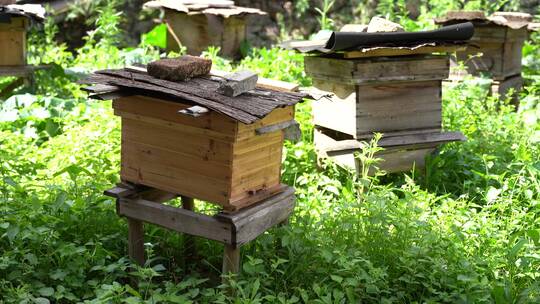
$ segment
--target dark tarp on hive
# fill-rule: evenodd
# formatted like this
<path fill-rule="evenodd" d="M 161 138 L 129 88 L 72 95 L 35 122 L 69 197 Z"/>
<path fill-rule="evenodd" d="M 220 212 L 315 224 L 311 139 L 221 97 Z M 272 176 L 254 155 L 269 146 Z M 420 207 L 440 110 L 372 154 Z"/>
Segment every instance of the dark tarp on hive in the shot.
<path fill-rule="evenodd" d="M 331 36 L 327 41 L 311 42 L 292 42 L 281 44 L 285 48 L 294 49 L 301 52 L 311 52 L 316 51 L 325 53 L 329 53 L 358 50 L 368 47 L 413 47 L 424 44 L 457 44 L 462 43 L 470 39 L 474 33 L 474 27 L 471 22 L 464 23 L 447 26 L 437 30 L 414 32 L 379 32 L 375 33 L 357 32 L 333 32 Z"/>
<path fill-rule="evenodd" d="M 80 82 L 82 83 L 96 85 L 105 85 L 117 87 L 117 89 L 110 90 L 105 94 L 109 94 L 114 91 L 121 92 L 124 96 L 139 95 L 161 98 L 179 102 L 193 104 L 205 107 L 228 116 L 242 123 L 251 124 L 265 117 L 277 108 L 295 105 L 308 95 L 303 93 L 281 92 L 259 88 L 236 97 L 228 97 L 216 92 L 221 79 L 212 76 L 195 78 L 185 82 L 174 82 L 155 78 L 143 72 L 134 72 L 123 69 L 117 70 L 106 70 L 98 71 Z M 95 97 L 99 97 L 100 93 L 96 93 Z M 93 92 L 92 87 L 87 90 Z"/>

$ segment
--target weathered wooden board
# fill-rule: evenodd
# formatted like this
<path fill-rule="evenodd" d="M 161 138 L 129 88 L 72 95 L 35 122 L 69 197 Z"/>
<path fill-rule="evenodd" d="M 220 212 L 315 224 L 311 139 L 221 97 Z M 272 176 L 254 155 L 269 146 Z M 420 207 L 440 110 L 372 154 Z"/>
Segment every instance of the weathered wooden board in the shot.
<path fill-rule="evenodd" d="M 11 23 L 0 23 L 0 66 L 21 66 L 26 65 L 26 33 L 27 21 L 25 17 L 18 17 L 14 18 L 11 18 Z"/>
<path fill-rule="evenodd" d="M 119 215 L 157 225 L 175 231 L 218 241 L 223 243 L 232 244 L 232 227 L 230 223 L 226 223 L 215 218 L 204 215 L 180 208 L 165 205 L 141 199 L 133 200 L 120 200 L 118 203 L 118 213 Z"/>
<path fill-rule="evenodd" d="M 356 58 L 379 57 L 403 56 L 420 55 L 426 55 L 436 53 L 452 53 L 457 51 L 464 50 L 467 46 L 457 45 L 451 46 L 425 46 L 413 49 L 403 48 L 389 48 L 391 47 L 369 49 L 365 51 L 353 51 L 344 53 L 344 58 L 351 59 Z"/>
<path fill-rule="evenodd" d="M 283 192 L 271 197 L 265 201 L 236 213 L 228 214 L 221 213 L 217 217 L 226 222 L 230 222 L 233 226 L 236 234 L 233 245 L 240 246 L 252 240 L 272 227 L 286 220 L 294 210 L 295 204 L 294 188 L 288 187 Z"/>
<path fill-rule="evenodd" d="M 415 130 L 440 128 L 441 124 L 441 107 L 442 81 L 417 81 L 419 82 L 357 86 L 357 93 L 358 98 L 356 112 L 357 129 L 355 134 L 357 138 L 363 138 L 372 136 L 373 132 L 390 133 L 394 131 L 404 131 L 411 130 L 414 134 Z"/>
<path fill-rule="evenodd" d="M 449 57 L 445 55 L 411 56 L 395 58 L 388 57 L 376 58 L 370 58 L 350 60 L 335 58 L 312 56 L 306 56 L 304 61 L 305 65 L 306 74 L 316 79 L 324 81 L 337 82 L 341 84 L 350 84 L 381 83 L 391 81 L 397 82 L 402 81 L 412 81 L 441 80 L 448 77 L 449 70 Z"/>
<path fill-rule="evenodd" d="M 382 161 L 376 165 L 380 169 L 390 173 L 408 171 L 415 167 L 422 168 L 425 164 L 425 157 L 435 151 L 438 145 L 455 141 L 462 141 L 467 139 L 461 133 L 457 132 L 450 132 L 446 133 L 402 136 L 402 138 L 396 137 L 384 138 L 379 141 L 379 146 L 386 148 L 374 156 Z M 342 167 L 355 170 L 360 173 L 362 165 L 355 155 L 362 147 L 361 143 L 355 140 L 339 140 L 332 137 L 329 132 L 319 129 L 315 129 L 315 136 L 314 141 L 319 159 L 325 159 L 330 158 Z"/>

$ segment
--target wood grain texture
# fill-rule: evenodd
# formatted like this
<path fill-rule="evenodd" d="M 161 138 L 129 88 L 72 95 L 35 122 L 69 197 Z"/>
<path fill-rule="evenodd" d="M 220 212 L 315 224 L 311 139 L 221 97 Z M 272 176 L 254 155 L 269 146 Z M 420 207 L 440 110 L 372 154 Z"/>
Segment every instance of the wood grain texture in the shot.
<path fill-rule="evenodd" d="M 21 66 L 26 65 L 26 25 L 27 23 L 26 18 L 22 17 L 11 18 L 11 22 L 6 24 L 0 22 L 0 66 Z"/>
<path fill-rule="evenodd" d="M 218 217 L 223 220 L 232 223 L 235 228 L 236 234 L 234 245 L 240 246 L 254 239 L 262 233 L 286 220 L 291 214 L 294 209 L 295 203 L 294 189 L 289 187 L 281 193 L 270 198 L 265 201 L 246 209 L 244 209 L 240 212 L 232 214 L 219 214 Z"/>
<path fill-rule="evenodd" d="M 160 226 L 172 230 L 179 232 L 202 237 L 224 243 L 231 244 L 231 225 L 220 221 L 214 218 L 187 210 L 140 199 L 126 201 L 120 200 L 118 211 L 119 215 L 124 216 Z"/>
<path fill-rule="evenodd" d="M 425 46 L 420 48 L 412 49 L 384 48 L 379 48 L 373 49 L 366 51 L 353 51 L 344 53 L 344 58 L 350 59 L 359 58 L 375 57 L 398 56 L 425 55 L 436 53 L 452 53 L 457 51 L 464 50 L 467 46 Z"/>
<path fill-rule="evenodd" d="M 139 220 L 131 218 L 127 218 L 128 226 L 128 251 L 129 255 L 138 265 L 143 266 L 145 263 L 144 240 L 144 233 L 143 222 Z"/>
<path fill-rule="evenodd" d="M 419 134 L 400 137 L 394 137 L 384 138 L 379 141 L 379 146 L 384 147 L 385 150 L 377 153 L 375 157 L 383 159 L 377 166 L 380 169 L 391 173 L 396 172 L 408 171 L 414 167 L 421 168 L 425 165 L 425 157 L 430 154 L 441 144 L 457 141 L 463 141 L 467 139 L 459 132 L 448 132 L 446 133 Z M 315 134 L 314 141 L 319 159 L 324 159 L 331 158 L 339 165 L 360 172 L 362 165 L 359 160 L 355 158 L 354 154 L 362 149 L 363 145 L 356 140 L 339 140 L 331 136 L 327 130 L 315 129 Z"/>
<path fill-rule="evenodd" d="M 305 57 L 305 66 L 306 74 L 316 79 L 344 84 L 357 84 L 396 81 L 435 80 L 441 80 L 448 77 L 449 57 L 445 55 L 427 55 L 425 56 L 406 56 L 397 58 L 387 57 L 368 58 L 351 60 L 337 58 L 333 58 L 310 56 Z"/>

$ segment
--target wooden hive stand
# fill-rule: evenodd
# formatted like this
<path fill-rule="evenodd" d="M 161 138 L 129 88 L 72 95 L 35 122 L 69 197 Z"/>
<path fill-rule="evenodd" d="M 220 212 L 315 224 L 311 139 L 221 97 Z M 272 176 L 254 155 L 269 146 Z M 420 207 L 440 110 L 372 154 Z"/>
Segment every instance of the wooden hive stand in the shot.
<path fill-rule="evenodd" d="M 239 211 L 231 213 L 221 212 L 213 216 L 206 215 L 195 211 L 193 198 L 181 196 L 183 208 L 173 207 L 162 203 L 178 197 L 178 195 L 148 187 L 124 183 L 104 192 L 106 195 L 116 199 L 117 214 L 127 218 L 128 224 L 128 246 L 129 256 L 140 265 L 144 265 L 145 261 L 144 246 L 144 223 L 152 224 L 193 237 L 201 237 L 219 242 L 224 244 L 224 249 L 222 270 L 223 274 L 236 274 L 240 272 L 240 247 L 253 240 L 266 231 L 281 223 L 286 223 L 295 206 L 295 188 L 285 186 L 284 191 Z M 193 239 L 189 237 L 184 245 L 191 256 L 195 256 Z"/>
<path fill-rule="evenodd" d="M 441 120 L 442 94 L 442 81 L 449 76 L 449 55 L 432 54 L 437 51 L 443 53 L 456 50 L 462 46 L 453 45 L 436 47 L 428 46 L 411 49 L 395 48 L 375 48 L 371 50 L 350 52 L 331 56 L 305 56 L 305 73 L 313 78 L 313 84 L 316 89 L 333 94 L 331 98 L 322 98 L 313 103 L 313 119 L 315 126 L 315 146 L 320 159 L 331 158 L 338 164 L 358 171 L 361 167 L 353 154 L 362 149 L 361 141 L 370 141 L 375 133 L 382 133 L 383 137 L 378 145 L 386 149 L 375 156 L 383 160 L 379 167 L 386 172 L 408 171 L 414 167 L 420 168 L 424 166 L 424 159 L 440 145 L 449 142 L 465 140 L 464 136 L 458 132 L 442 132 Z"/>

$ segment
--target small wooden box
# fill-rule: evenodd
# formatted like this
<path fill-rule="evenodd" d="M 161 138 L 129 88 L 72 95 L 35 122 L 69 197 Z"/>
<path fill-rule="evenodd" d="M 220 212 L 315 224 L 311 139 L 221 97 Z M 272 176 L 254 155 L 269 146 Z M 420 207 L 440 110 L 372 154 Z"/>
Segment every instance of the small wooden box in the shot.
<path fill-rule="evenodd" d="M 187 54 L 198 56 L 210 46 L 216 46 L 221 48 L 220 55 L 228 57 L 239 57 L 241 45 L 246 38 L 246 20 L 247 16 L 243 15 L 231 16 L 226 18 L 222 16 L 218 15 L 198 13 L 185 13 L 170 9 L 166 9 L 165 16 L 174 33 L 184 47 L 187 47 Z M 171 32 L 168 32 L 167 41 L 167 51 L 178 51 L 179 49 L 176 39 Z"/>
<path fill-rule="evenodd" d="M 28 23 L 27 17 L 12 17 L 9 23 L 0 23 L 0 66 L 17 66 L 26 65 L 26 34 Z"/>
<path fill-rule="evenodd" d="M 374 132 L 384 133 L 385 137 L 413 134 L 439 132 L 441 127 L 441 106 L 442 80 L 449 76 L 449 56 L 420 55 L 418 56 L 383 57 L 357 59 L 317 57 L 305 57 L 305 69 L 307 74 L 313 78 L 313 84 L 317 89 L 330 92 L 336 95 L 331 99 L 322 99 L 313 103 L 313 116 L 315 125 L 334 130 L 350 135 L 357 139 L 371 138 Z"/>
<path fill-rule="evenodd" d="M 287 121 L 294 119 L 294 106 L 276 109 L 264 118 L 250 125 L 244 124 L 217 112 L 212 111 L 199 117 L 183 115 L 178 112 L 191 106 L 181 103 L 141 96 L 116 98 L 113 103 L 115 114 L 122 118 L 122 145 L 121 176 L 123 180 L 207 201 L 218 204 L 231 211 L 244 207 L 275 193 L 281 189 L 280 178 L 284 135 L 281 130 L 266 134 L 257 135 L 255 130 L 261 127 Z"/>
<path fill-rule="evenodd" d="M 505 26 L 491 24 L 489 25 L 475 25 L 475 33 L 470 42 L 470 46 L 464 50 L 456 52 L 456 56 L 452 60 L 452 66 L 457 66 L 461 62 L 465 62 L 466 74 L 477 76 L 484 73 L 496 80 L 503 80 L 509 77 L 521 74 L 522 66 L 522 50 L 524 43 L 528 36 L 527 26 L 521 29 L 515 29 Z M 458 78 L 463 76 L 459 71 L 451 73 L 453 78 Z"/>

